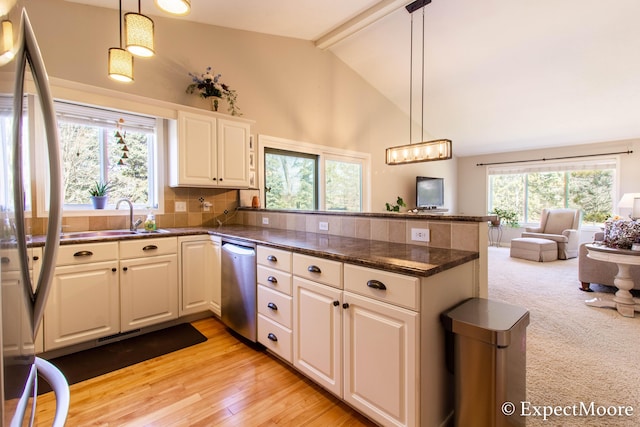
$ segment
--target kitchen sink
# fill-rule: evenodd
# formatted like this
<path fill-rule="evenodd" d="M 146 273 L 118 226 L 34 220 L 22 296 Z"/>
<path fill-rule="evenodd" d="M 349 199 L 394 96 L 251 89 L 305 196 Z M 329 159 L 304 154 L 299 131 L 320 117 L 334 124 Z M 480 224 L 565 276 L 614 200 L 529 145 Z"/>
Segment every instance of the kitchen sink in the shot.
<path fill-rule="evenodd" d="M 108 237 L 113 237 L 139 235 L 157 234 L 168 233 L 168 230 L 160 229 L 156 229 L 158 230 L 150 231 L 140 230 L 136 231 L 124 230 L 99 230 L 91 231 L 61 233 L 61 239 L 76 239 Z"/>

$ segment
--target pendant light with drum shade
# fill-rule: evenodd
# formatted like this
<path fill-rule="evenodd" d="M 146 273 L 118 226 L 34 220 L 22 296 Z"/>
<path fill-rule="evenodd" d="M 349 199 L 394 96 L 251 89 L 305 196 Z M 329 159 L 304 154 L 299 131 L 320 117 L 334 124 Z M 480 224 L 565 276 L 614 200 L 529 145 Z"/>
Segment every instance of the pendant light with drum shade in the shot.
<path fill-rule="evenodd" d="M 190 0 L 155 0 L 155 4 L 162 10 L 171 14 L 182 16 L 189 14 L 191 10 Z"/>
<path fill-rule="evenodd" d="M 128 51 L 122 47 L 122 0 L 119 0 L 119 11 L 118 15 L 119 23 L 119 31 L 120 47 L 114 48 L 110 48 L 108 52 L 108 74 L 110 78 L 120 82 L 133 82 L 133 55 Z"/>
<path fill-rule="evenodd" d="M 424 141 L 424 50 L 424 30 L 425 26 L 424 7 L 432 1 L 430 0 L 417 0 L 405 7 L 411 15 L 410 80 L 410 123 L 409 144 L 387 148 L 385 154 L 385 161 L 387 165 L 397 165 L 448 159 L 452 159 L 452 141 L 448 139 L 441 139 L 428 141 Z M 412 143 L 413 114 L 412 116 L 413 105 L 413 13 L 422 7 L 422 74 L 421 78 L 422 96 L 421 127 L 421 138 L 422 142 Z"/>
<path fill-rule="evenodd" d="M 154 55 L 154 21 L 141 13 L 141 1 L 138 0 L 138 12 L 129 12 L 124 15 L 125 29 L 125 39 L 126 49 L 134 55 L 142 57 L 150 57 Z"/>

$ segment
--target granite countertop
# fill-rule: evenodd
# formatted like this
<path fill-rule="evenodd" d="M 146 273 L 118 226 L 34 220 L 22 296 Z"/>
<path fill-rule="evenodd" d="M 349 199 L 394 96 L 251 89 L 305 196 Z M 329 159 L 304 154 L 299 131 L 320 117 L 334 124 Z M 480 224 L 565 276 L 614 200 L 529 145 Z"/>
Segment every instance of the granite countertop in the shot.
<path fill-rule="evenodd" d="M 361 239 L 324 234 L 240 225 L 230 225 L 214 228 L 167 228 L 158 233 L 148 233 L 140 232 L 133 234 L 111 235 L 106 236 L 90 235 L 81 237 L 76 233 L 65 234 L 61 240 L 61 245 L 164 237 L 209 234 L 240 241 L 245 241 L 257 244 L 359 265 L 379 269 L 418 276 L 430 276 L 479 258 L 478 252 L 438 248 L 416 245 Z M 34 236 L 31 245 L 36 246 L 44 246 L 44 236 Z"/>
<path fill-rule="evenodd" d="M 235 240 L 244 240 L 267 246 L 294 251 L 299 253 L 327 258 L 339 261 L 406 274 L 421 276 L 430 276 L 454 267 L 479 258 L 479 254 L 475 252 L 437 248 L 416 245 L 351 238 L 325 234 L 245 226 L 236 226 L 230 225 L 209 230 L 211 234 L 227 237 Z"/>

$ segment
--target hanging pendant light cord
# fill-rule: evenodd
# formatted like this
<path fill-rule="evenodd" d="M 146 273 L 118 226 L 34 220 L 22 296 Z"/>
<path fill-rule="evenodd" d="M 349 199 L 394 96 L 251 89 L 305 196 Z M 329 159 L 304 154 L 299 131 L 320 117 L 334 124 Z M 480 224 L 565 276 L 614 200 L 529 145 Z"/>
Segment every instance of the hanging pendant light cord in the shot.
<path fill-rule="evenodd" d="M 424 79 L 425 61 L 424 57 L 425 57 L 424 53 L 425 35 L 425 9 L 423 6 L 422 11 L 422 61 L 421 80 L 422 98 L 421 103 L 422 101 L 421 112 L 421 141 L 424 141 L 424 85 L 425 87 Z"/>
<path fill-rule="evenodd" d="M 119 47 L 122 48 L 122 0 L 119 0 L 119 36 L 120 42 Z"/>
<path fill-rule="evenodd" d="M 413 104 L 412 99 L 413 98 L 412 94 L 413 72 L 413 14 L 411 14 L 410 38 L 410 116 L 409 120 L 410 128 L 410 133 L 409 144 L 413 143 L 412 142 L 412 108 Z"/>

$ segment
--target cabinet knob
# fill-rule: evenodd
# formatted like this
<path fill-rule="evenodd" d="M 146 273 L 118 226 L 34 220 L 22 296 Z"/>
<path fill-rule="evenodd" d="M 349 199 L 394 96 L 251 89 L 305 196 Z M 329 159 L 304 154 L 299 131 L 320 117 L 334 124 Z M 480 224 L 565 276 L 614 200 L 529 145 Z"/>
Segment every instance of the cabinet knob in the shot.
<path fill-rule="evenodd" d="M 275 303 L 271 302 L 270 301 L 267 305 L 267 307 L 271 309 L 272 310 L 277 311 L 278 309 L 277 305 Z"/>
<path fill-rule="evenodd" d="M 310 272 L 315 273 L 321 273 L 321 269 L 317 266 L 315 265 L 311 265 L 306 269 Z"/>
<path fill-rule="evenodd" d="M 212 180 L 215 181 L 218 179 L 214 177 L 213 176 Z"/>
<path fill-rule="evenodd" d="M 277 257 L 273 255 L 268 255 L 266 259 L 268 260 L 266 261 L 273 262 L 277 262 Z"/>
<path fill-rule="evenodd" d="M 339 306 L 340 302 L 336 300 L 337 301 L 333 301 L 333 306 Z"/>
<path fill-rule="evenodd" d="M 223 181 L 223 178 L 220 178 L 219 181 Z"/>
<path fill-rule="evenodd" d="M 39 260 L 39 256 L 33 256 L 33 261 L 38 261 Z"/>
<path fill-rule="evenodd" d="M 268 339 L 272 341 L 277 342 L 278 340 L 276 335 L 272 333 L 269 333 L 267 337 Z"/>
<path fill-rule="evenodd" d="M 367 282 L 367 286 L 373 289 L 384 290 L 386 290 L 387 289 L 385 285 L 381 281 L 375 280 L 370 280 Z"/>
<path fill-rule="evenodd" d="M 118 269 L 114 267 L 113 269 L 112 267 L 112 272 L 116 272 L 117 270 Z"/>
<path fill-rule="evenodd" d="M 4 264 L 9 264 L 10 262 L 10 258 L 8 257 L 2 257 L 0 260 L 1 263 Z"/>
<path fill-rule="evenodd" d="M 343 303 L 342 307 L 345 309 L 349 308 L 349 304 L 347 303 Z"/>
<path fill-rule="evenodd" d="M 268 276 L 267 281 L 271 283 L 276 284 L 278 283 L 278 280 L 273 276 Z"/>
<path fill-rule="evenodd" d="M 125 273 L 128 269 L 128 267 L 123 267 L 123 271 L 125 271 Z"/>

